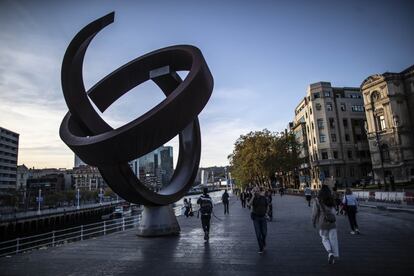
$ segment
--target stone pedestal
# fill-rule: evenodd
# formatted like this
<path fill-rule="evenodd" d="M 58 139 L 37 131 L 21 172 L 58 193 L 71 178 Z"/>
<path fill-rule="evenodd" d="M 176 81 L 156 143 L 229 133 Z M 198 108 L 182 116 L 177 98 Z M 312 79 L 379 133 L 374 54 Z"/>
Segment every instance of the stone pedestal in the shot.
<path fill-rule="evenodd" d="M 144 209 L 142 213 L 142 217 L 138 226 L 138 236 L 150 237 L 172 235 L 178 235 L 180 232 L 180 227 L 177 220 L 173 209 L 171 205 L 165 206 L 155 206 L 157 207 L 149 206 L 144 206 Z"/>

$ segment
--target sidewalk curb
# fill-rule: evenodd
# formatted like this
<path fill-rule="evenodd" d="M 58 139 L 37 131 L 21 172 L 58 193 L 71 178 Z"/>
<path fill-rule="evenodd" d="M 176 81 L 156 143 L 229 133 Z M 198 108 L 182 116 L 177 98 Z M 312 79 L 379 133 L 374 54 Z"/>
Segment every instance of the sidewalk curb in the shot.
<path fill-rule="evenodd" d="M 376 205 L 363 204 L 359 204 L 359 206 L 364 207 L 372 208 L 385 211 L 402 212 L 406 212 L 414 214 L 414 209 L 403 208 L 395 207 L 386 206 Z"/>

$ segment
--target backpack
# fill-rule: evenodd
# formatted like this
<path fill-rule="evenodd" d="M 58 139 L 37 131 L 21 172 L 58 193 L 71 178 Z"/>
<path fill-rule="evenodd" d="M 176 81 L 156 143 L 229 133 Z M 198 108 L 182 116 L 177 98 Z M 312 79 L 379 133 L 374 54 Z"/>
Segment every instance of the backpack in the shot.
<path fill-rule="evenodd" d="M 258 196 L 260 197 L 256 197 L 253 201 L 253 213 L 258 216 L 260 216 L 262 217 L 266 215 L 268 206 L 267 199 L 263 196 Z"/>
<path fill-rule="evenodd" d="M 336 216 L 330 211 L 327 212 L 323 204 L 324 203 L 320 203 L 321 208 L 323 212 L 323 219 L 324 223 L 335 223 L 336 221 Z"/>
<path fill-rule="evenodd" d="M 212 208 L 213 208 L 211 199 L 209 198 L 200 197 L 200 211 L 202 215 L 210 215 L 212 212 Z"/>

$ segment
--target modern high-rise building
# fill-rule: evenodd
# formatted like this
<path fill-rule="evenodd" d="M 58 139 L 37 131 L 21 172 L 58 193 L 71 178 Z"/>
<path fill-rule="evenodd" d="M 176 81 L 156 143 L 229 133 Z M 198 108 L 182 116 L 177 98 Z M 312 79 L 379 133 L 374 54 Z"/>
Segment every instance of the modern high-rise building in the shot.
<path fill-rule="evenodd" d="M 400 73 L 392 73 L 388 72 L 370 76 L 363 81 L 361 85 L 366 112 L 368 137 L 375 180 L 381 183 L 389 183 L 393 177 L 395 182 L 409 182 L 414 181 L 414 64 Z"/>
<path fill-rule="evenodd" d="M 365 116 L 363 99 L 359 88 L 345 88 L 332 87 L 330 82 L 319 82 L 310 85 L 307 90 L 307 95 L 299 104 L 295 110 L 295 118 L 291 129 L 299 142 L 303 146 L 300 156 L 302 160 L 298 173 L 301 184 L 309 184 L 313 189 L 318 188 L 323 184 L 342 187 L 349 186 L 367 177 L 371 171 L 369 149 L 364 128 Z"/>
<path fill-rule="evenodd" d="M 1 127 L 0 128 L 0 191 L 4 191 L 10 189 L 16 189 L 17 173 L 18 147 L 19 141 L 19 134 L 16 133 Z"/>
<path fill-rule="evenodd" d="M 169 184 L 169 183 L 174 171 L 173 168 L 173 148 L 170 146 L 163 146 L 139 158 L 129 162 L 130 166 L 134 173 L 140 180 L 142 183 L 153 190 L 159 190 L 163 187 Z"/>

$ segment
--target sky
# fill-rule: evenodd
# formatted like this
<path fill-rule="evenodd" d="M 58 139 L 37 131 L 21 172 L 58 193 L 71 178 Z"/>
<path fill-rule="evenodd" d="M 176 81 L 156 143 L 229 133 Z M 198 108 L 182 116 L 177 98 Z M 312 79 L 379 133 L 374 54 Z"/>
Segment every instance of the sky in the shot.
<path fill-rule="evenodd" d="M 58 133 L 60 124 L 67 111 L 61 88 L 60 75 L 61 65 L 66 48 L 78 31 L 92 21 L 115 10 L 115 22 L 104 29 L 93 40 L 86 53 L 83 70 L 85 85 L 88 89 L 105 76 L 129 61 L 153 50 L 177 44 L 190 44 L 200 48 L 214 77 L 214 89 L 210 100 L 199 116 L 202 138 L 201 167 L 228 165 L 227 156 L 232 152 L 234 142 L 242 134 L 266 128 L 272 131 L 283 131 L 294 117 L 294 109 L 305 94 L 308 84 L 327 80 L 337 87 L 359 87 L 363 80 L 370 75 L 387 72 L 400 72 L 414 63 L 413 1 L 214 1 L 182 0 L 156 1 L 103 1 L 35 1 L 0 1 L 0 126 L 20 134 L 18 164 L 39 168 L 50 167 L 73 168 L 74 154 L 61 140 Z M 101 115 L 115 129 L 142 115 L 164 99 L 163 93 L 149 80 L 127 93 Z M 175 160 L 178 155 L 178 139 L 175 138 L 166 144 L 173 146 Z"/>

